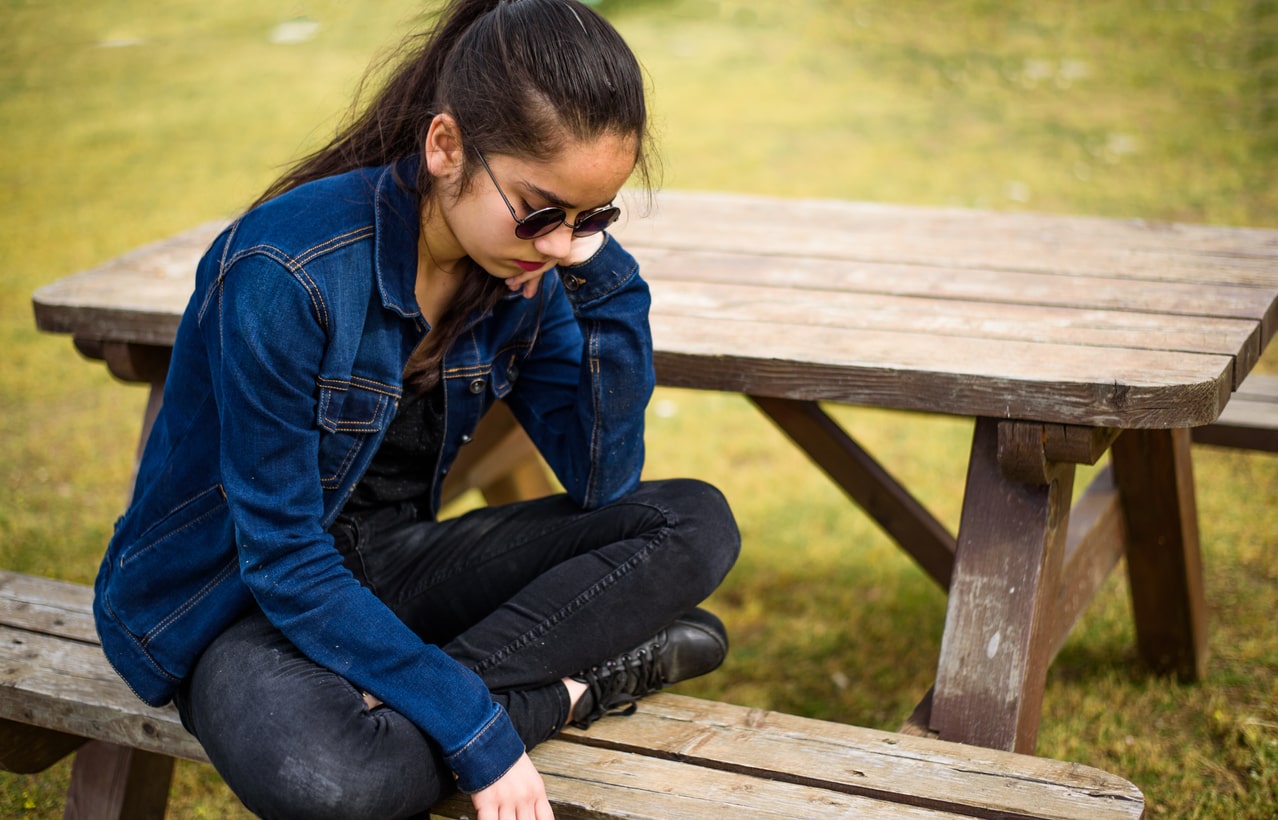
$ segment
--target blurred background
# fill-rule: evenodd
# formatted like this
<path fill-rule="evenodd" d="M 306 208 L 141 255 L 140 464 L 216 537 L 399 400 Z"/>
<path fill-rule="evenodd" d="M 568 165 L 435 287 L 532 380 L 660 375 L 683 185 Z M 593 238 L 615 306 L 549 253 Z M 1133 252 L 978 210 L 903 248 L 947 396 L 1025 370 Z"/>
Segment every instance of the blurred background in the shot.
<path fill-rule="evenodd" d="M 602 0 L 593 4 L 624 33 L 648 71 L 665 187 L 1278 228 L 1278 4 L 1272 0 L 1040 0 Z M 289 160 L 326 140 L 346 112 L 367 67 L 436 6 L 418 2 L 97 0 L 5 1 L 0 7 L 0 284 L 0 567 L 89 583 L 123 502 L 146 392 L 113 381 L 101 364 L 80 360 L 67 338 L 36 333 L 29 298 L 35 287 L 212 218 L 230 216 L 249 203 Z M 932 682 L 946 603 L 941 591 L 740 397 L 660 389 L 650 409 L 648 476 L 694 475 L 721 485 L 736 510 L 746 543 L 742 559 L 712 603 L 732 631 L 733 653 L 723 669 L 678 691 L 877 728 L 896 729 Z M 1278 800 L 1278 632 L 1271 621 L 1278 592 L 1278 456 L 1195 450 L 1212 653 L 1207 681 L 1189 686 L 1149 675 L 1137 664 L 1124 575 L 1113 575 L 1050 671 L 1038 754 L 1099 766 L 1134 781 L 1147 795 L 1150 817 L 1271 817 Z M 953 530 L 957 525 L 971 421 L 836 407 L 835 416 Z M 60 817 L 69 765 L 35 776 L 0 775 L 0 817 Z M 170 807 L 171 818 L 243 816 L 212 768 L 181 763 Z M 1278 373 L 1278 350 L 1270 350 L 1259 368 Z"/>

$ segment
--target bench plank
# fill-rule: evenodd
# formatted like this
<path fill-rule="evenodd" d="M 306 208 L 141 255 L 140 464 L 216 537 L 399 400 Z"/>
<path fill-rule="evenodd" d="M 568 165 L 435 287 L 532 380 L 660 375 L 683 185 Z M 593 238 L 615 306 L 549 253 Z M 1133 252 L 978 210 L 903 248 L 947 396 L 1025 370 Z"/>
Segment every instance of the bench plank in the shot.
<path fill-rule="evenodd" d="M 1191 433 L 1194 443 L 1278 453 L 1278 376 L 1251 374 L 1240 386 L 1216 422 L 1208 426 L 1194 428 Z"/>
<path fill-rule="evenodd" d="M 98 639 L 91 612 L 93 589 L 85 585 L 0 570 L 0 623 L 50 635 L 65 637 L 96 644 Z"/>
<path fill-rule="evenodd" d="M 936 741 L 681 696 L 666 693 L 645 698 L 637 712 L 624 720 L 602 720 L 587 731 L 568 729 L 561 736 L 570 741 L 617 750 L 645 750 L 671 759 L 716 769 L 751 774 L 782 771 L 793 781 L 837 792 L 897 800 L 904 803 L 973 816 L 1024 817 L 1140 817 L 1144 803 L 1140 792 L 1127 781 L 1092 767 L 959 744 L 940 744 Z"/>
<path fill-rule="evenodd" d="M 106 662 L 100 647 L 0 626 L 0 716 L 86 738 L 116 743 L 148 751 L 207 763 L 202 746 L 182 728 L 174 707 L 153 710 L 136 698 Z"/>
<path fill-rule="evenodd" d="M 953 818 L 953 813 L 902 804 L 894 799 L 879 800 L 757 776 L 696 766 L 651 756 L 636 744 L 633 751 L 592 747 L 553 739 L 537 747 L 530 755 L 544 779 L 558 820 L 572 820 L 576 818 L 650 818 L 654 820 L 688 820 L 710 818 L 913 818 Z M 469 799 L 458 794 L 432 809 L 433 813 L 457 818 L 474 816 Z M 634 717 L 601 721 L 600 723 L 629 723 Z"/>

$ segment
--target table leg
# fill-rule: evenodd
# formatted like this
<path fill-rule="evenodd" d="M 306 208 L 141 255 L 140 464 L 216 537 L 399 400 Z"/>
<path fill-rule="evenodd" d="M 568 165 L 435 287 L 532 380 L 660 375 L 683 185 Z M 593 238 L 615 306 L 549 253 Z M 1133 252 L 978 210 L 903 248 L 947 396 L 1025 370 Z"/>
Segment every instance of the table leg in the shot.
<path fill-rule="evenodd" d="M 1041 426 L 984 418 L 976 422 L 937 678 L 931 705 L 930 726 L 943 739 L 1026 753 L 1035 749 L 1047 669 L 1053 652 L 1053 630 L 1075 468 L 1074 464 L 1047 461 L 1039 454 L 1037 482 L 1024 480 L 1035 474 L 1034 465 L 1009 470 L 1006 455 L 1000 464 L 1000 425 L 1004 425 L 1005 441 L 1042 442 Z"/>
<path fill-rule="evenodd" d="M 1193 681 L 1204 677 L 1207 654 L 1204 587 L 1191 454 L 1191 432 L 1187 429 L 1166 430 L 1128 430 L 1112 446 L 1113 467 L 1128 531 L 1127 562 L 1139 651 L 1146 662 L 1156 671 L 1176 673 L 1182 680 Z"/>
<path fill-rule="evenodd" d="M 174 758 L 100 741 L 91 741 L 78 750 L 72 769 L 72 773 L 63 820 L 116 820 L 123 817 L 129 820 L 163 820 L 174 768 Z"/>

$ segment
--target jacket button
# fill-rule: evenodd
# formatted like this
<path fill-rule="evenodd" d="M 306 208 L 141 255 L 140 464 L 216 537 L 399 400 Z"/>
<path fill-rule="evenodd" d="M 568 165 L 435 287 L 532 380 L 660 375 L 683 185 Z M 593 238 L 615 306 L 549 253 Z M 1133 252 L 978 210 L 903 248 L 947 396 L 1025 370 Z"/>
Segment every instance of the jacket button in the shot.
<path fill-rule="evenodd" d="M 471 443 L 473 437 L 469 434 L 463 434 L 460 439 L 460 444 L 465 445 Z"/>
<path fill-rule="evenodd" d="M 519 372 L 518 366 L 512 361 L 508 366 L 506 371 L 507 379 L 513 382 L 518 378 Z"/>
<path fill-rule="evenodd" d="M 574 291 L 580 288 L 581 285 L 585 283 L 585 280 L 572 274 L 564 274 L 562 277 L 563 285 L 569 290 Z"/>
<path fill-rule="evenodd" d="M 485 380 L 481 378 L 477 378 L 470 383 L 468 387 L 470 393 L 477 395 L 483 392 L 485 388 Z"/>

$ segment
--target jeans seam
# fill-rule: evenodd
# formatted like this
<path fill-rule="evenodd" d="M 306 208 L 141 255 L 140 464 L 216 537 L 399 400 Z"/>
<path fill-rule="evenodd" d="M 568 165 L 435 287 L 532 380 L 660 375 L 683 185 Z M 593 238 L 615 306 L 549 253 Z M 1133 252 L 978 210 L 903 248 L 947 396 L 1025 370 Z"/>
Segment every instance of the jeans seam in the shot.
<path fill-rule="evenodd" d="M 603 591 L 609 588 L 652 555 L 668 538 L 678 525 L 678 517 L 671 511 L 649 502 L 642 505 L 659 512 L 665 522 L 641 549 L 637 550 L 624 562 L 597 580 L 561 608 L 472 667 L 473 672 L 480 674 L 499 664 L 583 608 Z"/>

